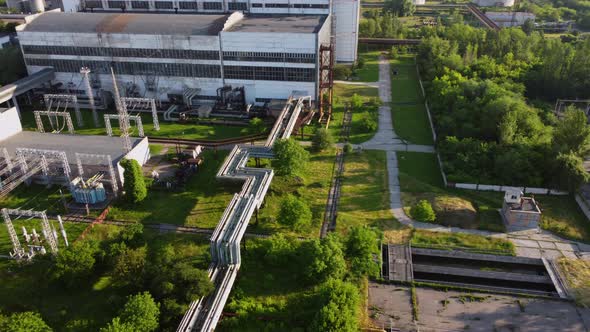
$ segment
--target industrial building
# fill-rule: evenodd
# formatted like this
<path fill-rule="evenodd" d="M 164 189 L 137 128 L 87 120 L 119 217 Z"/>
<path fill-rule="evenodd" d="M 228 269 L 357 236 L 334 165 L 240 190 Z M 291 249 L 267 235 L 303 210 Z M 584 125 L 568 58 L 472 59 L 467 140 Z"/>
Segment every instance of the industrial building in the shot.
<path fill-rule="evenodd" d="M 322 15 L 331 17 L 331 34 L 333 38 L 332 42 L 335 48 L 335 59 L 339 62 L 354 62 L 357 57 L 358 26 L 360 17 L 360 0 L 274 0 L 232 1 L 226 0 L 218 1 L 200 0 L 184 1 L 162 0 L 155 1 L 103 0 L 8 0 L 8 6 L 22 11 L 34 13 L 42 12 L 46 9 L 60 9 L 64 12 L 88 12 L 97 13 L 102 12 L 125 13 L 193 14 L 230 14 L 237 11 L 253 15 Z"/>
<path fill-rule="evenodd" d="M 123 95 L 133 97 L 147 97 L 162 101 L 182 98 L 189 92 L 193 103 L 215 100 L 223 86 L 243 87 L 246 103 L 288 98 L 296 90 L 316 99 L 320 88 L 320 46 L 330 44 L 330 30 L 329 15 L 302 15 L 294 16 L 272 15 L 245 15 L 240 12 L 223 15 L 187 15 L 135 13 L 71 13 L 47 12 L 31 17 L 27 23 L 16 27 L 29 76 L 49 66 L 55 69 L 54 85 L 59 85 L 62 92 L 84 94 L 83 75 L 79 73 L 82 67 L 89 67 L 94 93 L 101 99 L 100 93 L 112 93 L 111 66 L 115 72 Z"/>

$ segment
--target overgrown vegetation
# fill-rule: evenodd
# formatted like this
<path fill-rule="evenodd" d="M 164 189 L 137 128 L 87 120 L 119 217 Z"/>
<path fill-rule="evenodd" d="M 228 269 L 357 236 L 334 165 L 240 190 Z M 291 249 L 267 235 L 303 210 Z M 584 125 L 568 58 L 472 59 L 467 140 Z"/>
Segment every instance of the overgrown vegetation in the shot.
<path fill-rule="evenodd" d="M 561 258 L 558 262 L 560 267 L 566 278 L 569 288 L 572 292 L 575 299 L 578 304 L 586 307 L 590 307 L 590 263 L 582 259 L 573 259 Z"/>
<path fill-rule="evenodd" d="M 349 104 L 352 108 L 352 118 L 349 138 L 349 142 L 353 144 L 359 144 L 368 140 L 373 137 L 377 129 L 378 115 L 378 108 L 380 105 L 380 101 L 378 97 L 378 89 L 360 85 L 334 84 L 334 105 L 332 118 L 328 130 L 333 137 L 341 137 L 341 133 L 344 113 L 345 109 Z M 372 124 L 368 131 L 365 125 L 367 122 L 367 118 Z M 354 97 L 360 104 L 351 105 Z"/>
<path fill-rule="evenodd" d="M 363 271 L 379 270 L 379 258 L 375 261 L 366 257 L 367 253 L 379 251 L 378 235 L 367 229 L 363 230 L 355 230 L 351 232 L 359 235 L 343 238 L 331 233 L 327 238 L 307 240 L 303 241 L 281 235 L 276 235 L 266 239 L 247 240 L 241 271 L 225 311 L 236 313 L 223 320 L 218 328 L 221 332 L 237 330 L 243 331 L 278 330 L 349 331 L 359 331 L 359 314 L 358 310 L 360 302 L 359 289 L 360 280 L 364 278 Z"/>
<path fill-rule="evenodd" d="M 412 246 L 419 247 L 434 248 L 444 250 L 451 250 L 455 249 L 483 253 L 488 253 L 502 255 L 515 255 L 515 248 L 511 241 L 502 239 L 462 233 L 447 233 L 433 232 L 422 230 L 415 230 L 412 236 L 411 241 Z"/>
<path fill-rule="evenodd" d="M 36 257 L 30 264 L 21 264 L 11 261 L 0 269 L 0 291 L 3 295 L 0 299 L 0 308 L 4 315 L 27 311 L 38 311 L 43 319 L 51 329 L 61 331 L 107 331 L 149 331 L 174 329 L 189 302 L 209 292 L 213 287 L 205 271 L 208 264 L 208 240 L 194 235 L 172 234 L 160 234 L 144 231 L 140 223 L 129 227 L 97 225 L 88 233 L 86 238 L 77 240 L 77 235 L 69 233 L 70 247 L 61 249 L 55 258 L 50 255 Z M 136 295 L 128 299 L 126 295 Z"/>
<path fill-rule="evenodd" d="M 424 80 L 432 83 L 427 86 L 429 99 L 439 137 L 439 150 L 442 154 L 450 181 L 472 182 L 509 185 L 552 186 L 568 189 L 572 173 L 576 174 L 580 163 L 570 162 L 571 158 L 582 158 L 576 146 L 570 151 L 559 145 L 560 127 L 568 127 L 565 131 L 571 133 L 578 122 L 559 122 L 551 112 L 551 106 L 542 102 L 527 103 L 528 99 L 545 101 L 552 105 L 556 98 L 583 99 L 589 97 L 590 84 L 586 78 L 590 73 L 590 61 L 586 55 L 590 52 L 590 40 L 582 41 L 574 45 L 553 39 L 544 39 L 538 32 L 527 35 L 520 29 L 504 29 L 494 32 L 462 25 L 454 25 L 447 28 L 436 29 L 436 34 L 425 39 L 419 47 L 418 57 Z M 559 154 L 565 154 L 574 153 L 568 160 L 558 159 Z"/>

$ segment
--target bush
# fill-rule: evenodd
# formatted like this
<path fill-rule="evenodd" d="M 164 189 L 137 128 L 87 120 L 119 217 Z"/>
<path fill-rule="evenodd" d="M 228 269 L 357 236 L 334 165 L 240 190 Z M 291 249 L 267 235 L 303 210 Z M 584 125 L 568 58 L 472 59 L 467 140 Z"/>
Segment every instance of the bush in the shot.
<path fill-rule="evenodd" d="M 293 229 L 300 230 L 307 227 L 311 225 L 312 217 L 312 213 L 308 205 L 303 201 L 299 199 L 292 195 L 286 196 L 281 203 L 280 210 L 278 215 L 278 219 L 279 223 L 287 225 L 292 227 Z"/>
<path fill-rule="evenodd" d="M 292 176 L 304 170 L 306 164 L 309 157 L 309 153 L 296 141 L 292 139 L 278 139 L 274 145 L 273 150 L 276 158 L 272 162 L 272 164 L 275 169 L 277 175 L 281 175 Z"/>
<path fill-rule="evenodd" d="M 15 313 L 5 318 L 0 315 L 0 331 L 11 332 L 48 332 L 53 331 L 43 320 L 39 313 L 28 311 L 30 312 L 25 312 Z"/>
<path fill-rule="evenodd" d="M 133 159 L 123 159 L 120 163 L 124 170 L 124 184 L 125 196 L 128 201 L 132 203 L 137 203 L 143 201 L 147 195 L 147 190 L 146 186 L 142 172 L 141 167 L 137 161 Z"/>
<path fill-rule="evenodd" d="M 159 326 L 159 321 L 160 307 L 159 303 L 155 302 L 153 298 L 149 292 L 144 292 L 130 297 L 121 312 L 119 317 L 115 317 L 108 326 L 99 330 L 102 332 L 128 331 L 149 332 L 156 330 Z"/>
<path fill-rule="evenodd" d="M 333 145 L 334 141 L 334 140 L 330 133 L 324 128 L 318 128 L 315 133 L 312 140 L 312 147 L 314 151 L 321 151 L 325 150 L 329 148 Z"/>
<path fill-rule="evenodd" d="M 350 101 L 351 105 L 354 111 L 359 111 L 362 109 L 363 105 L 363 98 L 359 95 L 356 93 L 355 93 L 351 96 Z"/>
<path fill-rule="evenodd" d="M 352 152 L 353 148 L 353 146 L 349 143 L 347 142 L 344 146 L 343 150 L 344 150 L 345 153 L 349 153 Z"/>
<path fill-rule="evenodd" d="M 352 74 L 352 71 L 349 65 L 340 64 L 336 64 L 334 67 L 333 71 L 334 79 L 339 80 L 348 80 Z"/>
<path fill-rule="evenodd" d="M 377 122 L 367 113 L 365 113 L 361 121 L 361 129 L 366 132 L 372 132 L 377 130 L 378 126 Z"/>
<path fill-rule="evenodd" d="M 267 127 L 263 120 L 259 118 L 254 118 L 249 121 L 247 129 L 247 132 L 252 135 L 265 133 L 267 129 Z"/>
<path fill-rule="evenodd" d="M 411 208 L 410 213 L 413 219 L 420 221 L 427 222 L 432 222 L 436 220 L 436 216 L 434 211 L 430 203 L 426 200 L 421 200 L 415 205 Z"/>

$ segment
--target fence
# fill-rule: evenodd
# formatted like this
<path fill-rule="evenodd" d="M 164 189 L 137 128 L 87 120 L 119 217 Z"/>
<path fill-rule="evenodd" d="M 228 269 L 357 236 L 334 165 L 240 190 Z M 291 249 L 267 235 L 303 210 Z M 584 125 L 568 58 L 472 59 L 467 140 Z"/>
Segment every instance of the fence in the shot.
<path fill-rule="evenodd" d="M 443 182 L 445 187 L 459 188 L 471 190 L 494 191 L 503 192 L 509 190 L 518 190 L 524 193 L 550 195 L 568 195 L 568 192 L 553 189 L 530 187 L 521 187 L 498 185 L 472 184 L 470 183 L 451 183 L 447 181 L 447 177 L 444 171 L 443 164 L 440 154 L 436 152 L 437 161 Z M 416 58 L 414 58 L 418 80 L 424 100 L 426 110 L 434 141 L 436 142 L 437 138 L 436 130 L 435 129 L 424 88 Z"/>

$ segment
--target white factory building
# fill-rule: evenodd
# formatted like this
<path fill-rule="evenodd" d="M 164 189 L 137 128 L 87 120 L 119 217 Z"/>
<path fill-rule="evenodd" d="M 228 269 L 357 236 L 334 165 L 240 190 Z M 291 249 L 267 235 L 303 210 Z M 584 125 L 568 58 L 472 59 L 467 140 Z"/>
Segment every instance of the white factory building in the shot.
<path fill-rule="evenodd" d="M 330 43 L 330 17 L 326 15 L 245 15 L 240 12 L 222 15 L 189 15 L 134 13 L 70 13 L 46 12 L 35 17 L 27 23 L 16 28 L 29 75 L 46 67 L 54 67 L 57 79 L 51 83 L 60 83 L 83 94 L 81 67 L 87 67 L 91 69 L 90 77 L 102 90 L 112 91 L 110 68 L 114 69 L 120 87 L 133 88 L 137 95 L 166 101 L 172 96 L 180 96 L 188 90 L 198 91 L 197 100 L 214 100 L 218 88 L 225 86 L 244 87 L 247 103 L 266 101 L 270 99 L 285 99 L 296 91 L 302 92 L 317 98 L 319 86 L 319 47 Z"/>
<path fill-rule="evenodd" d="M 355 62 L 357 57 L 357 50 L 358 28 L 360 13 L 360 0 L 249 0 L 245 1 L 229 0 L 155 0 L 60 0 L 58 8 L 61 7 L 64 12 L 77 12 L 81 11 L 94 12 L 116 12 L 135 13 L 144 12 L 190 14 L 225 14 L 238 11 L 250 14 L 263 15 L 273 14 L 292 15 L 330 15 L 334 18 L 333 23 L 334 42 L 336 51 L 336 62 Z"/>

